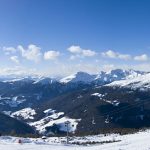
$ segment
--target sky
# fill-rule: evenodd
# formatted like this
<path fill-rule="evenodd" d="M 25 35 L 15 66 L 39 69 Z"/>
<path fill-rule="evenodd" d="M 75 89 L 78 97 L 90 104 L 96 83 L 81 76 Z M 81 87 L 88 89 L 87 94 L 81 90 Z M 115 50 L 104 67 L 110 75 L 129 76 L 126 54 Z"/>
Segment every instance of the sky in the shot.
<path fill-rule="evenodd" d="M 84 71 L 93 74 L 100 72 L 102 70 L 107 71 L 118 68 L 150 71 L 150 0 L 124 0 L 126 1 L 118 0 L 0 0 L 0 74 L 33 74 L 50 75 L 52 76 L 59 75 L 63 76 L 72 74 L 78 71 Z"/>

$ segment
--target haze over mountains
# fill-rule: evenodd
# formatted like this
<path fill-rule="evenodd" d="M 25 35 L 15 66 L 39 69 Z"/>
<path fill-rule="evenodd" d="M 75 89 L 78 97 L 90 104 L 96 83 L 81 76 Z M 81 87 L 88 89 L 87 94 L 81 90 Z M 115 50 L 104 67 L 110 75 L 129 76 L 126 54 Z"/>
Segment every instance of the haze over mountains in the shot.
<path fill-rule="evenodd" d="M 30 81 L 31 80 L 35 81 L 35 83 L 42 82 L 47 80 L 47 82 L 52 81 L 52 80 L 55 81 L 62 83 L 75 82 L 80 82 L 89 83 L 98 80 L 102 81 L 111 82 L 117 80 L 127 79 L 139 76 L 140 75 L 146 74 L 146 72 L 142 71 L 137 71 L 130 69 L 128 70 L 117 69 L 106 72 L 102 71 L 101 71 L 97 74 L 89 74 L 85 72 L 78 72 L 69 76 L 64 77 L 60 78 L 62 77 L 52 77 L 52 78 L 47 76 L 33 75 L 11 75 L 2 75 L 0 76 L 0 80 L 4 82 L 10 82 L 22 80 Z"/>

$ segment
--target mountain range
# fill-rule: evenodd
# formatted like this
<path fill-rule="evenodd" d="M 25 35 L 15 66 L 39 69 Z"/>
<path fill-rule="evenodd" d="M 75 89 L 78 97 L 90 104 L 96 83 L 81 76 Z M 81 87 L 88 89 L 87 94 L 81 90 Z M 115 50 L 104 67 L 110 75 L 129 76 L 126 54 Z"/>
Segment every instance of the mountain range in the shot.
<path fill-rule="evenodd" d="M 66 132 L 65 122 L 69 120 L 69 132 L 78 134 L 85 133 L 90 134 L 99 132 L 103 130 L 110 130 L 116 128 L 138 128 L 150 126 L 150 107 L 149 103 L 150 93 L 149 91 L 150 87 L 150 73 L 141 71 L 116 69 L 108 72 L 101 71 L 100 73 L 91 75 L 85 72 L 78 72 L 72 75 L 58 79 L 58 78 L 45 77 L 41 76 L 22 76 L 18 77 L 12 76 L 0 76 L 0 110 L 3 115 L 8 117 L 15 121 L 19 120 L 19 122 L 27 125 L 29 129 L 32 129 L 31 133 L 36 130 L 40 134 L 44 134 L 48 135 L 62 133 Z M 5 120 L 0 123 L 5 125 Z M 0 132 L 3 130 L 0 125 Z"/>

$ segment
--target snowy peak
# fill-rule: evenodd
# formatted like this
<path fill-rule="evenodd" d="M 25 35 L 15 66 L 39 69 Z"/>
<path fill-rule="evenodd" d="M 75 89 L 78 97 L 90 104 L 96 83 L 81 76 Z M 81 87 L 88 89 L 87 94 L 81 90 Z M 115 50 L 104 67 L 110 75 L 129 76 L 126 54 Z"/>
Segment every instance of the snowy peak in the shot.
<path fill-rule="evenodd" d="M 95 75 L 91 75 L 87 73 L 83 72 L 77 72 L 77 73 L 66 77 L 60 80 L 61 83 L 66 83 L 73 82 L 71 83 L 80 82 L 89 83 L 93 81 L 95 77 Z"/>
<path fill-rule="evenodd" d="M 111 72 L 106 72 L 106 76 L 107 75 L 113 78 L 117 78 L 119 80 L 123 79 L 132 78 L 145 74 L 145 72 L 132 70 L 133 69 L 128 70 L 117 69 L 113 70 L 109 71 Z"/>

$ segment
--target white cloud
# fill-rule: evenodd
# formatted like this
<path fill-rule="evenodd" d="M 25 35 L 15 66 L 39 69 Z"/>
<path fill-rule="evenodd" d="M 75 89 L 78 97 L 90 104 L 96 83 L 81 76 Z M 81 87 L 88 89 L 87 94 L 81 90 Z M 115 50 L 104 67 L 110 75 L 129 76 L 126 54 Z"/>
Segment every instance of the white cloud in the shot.
<path fill-rule="evenodd" d="M 27 58 L 25 59 L 31 60 L 37 62 L 41 60 L 42 53 L 41 52 L 41 48 L 36 46 L 37 45 L 30 44 L 27 49 L 24 49 L 23 46 L 19 45 L 18 48 L 18 49 L 21 53 L 22 57 Z"/>
<path fill-rule="evenodd" d="M 131 59 L 131 56 L 127 54 L 120 54 L 119 53 L 118 58 L 125 60 L 127 60 Z"/>
<path fill-rule="evenodd" d="M 71 55 L 70 58 L 72 60 L 74 60 L 76 58 L 91 57 L 96 55 L 96 52 L 92 50 L 88 49 L 84 49 L 79 46 L 77 46 L 73 45 L 74 46 L 70 46 L 68 49 L 68 51 L 72 53 L 73 54 L 75 55 Z"/>
<path fill-rule="evenodd" d="M 70 60 L 73 60 L 77 57 L 75 55 L 71 55 L 70 58 Z"/>
<path fill-rule="evenodd" d="M 115 51 L 109 50 L 107 52 L 103 52 L 102 55 L 103 56 L 111 58 L 116 58 L 117 57 L 117 53 L 113 52 Z"/>
<path fill-rule="evenodd" d="M 13 66 L 15 67 L 10 67 L 0 68 L 0 75 L 20 75 L 18 76 L 23 75 L 27 75 L 36 74 L 37 73 L 38 74 L 37 70 L 34 68 L 30 69 L 32 68 L 27 68 L 19 66 Z"/>
<path fill-rule="evenodd" d="M 72 53 L 77 54 L 78 54 L 82 52 L 82 48 L 79 46 L 75 46 L 73 45 L 69 47 L 68 50 L 69 51 Z"/>
<path fill-rule="evenodd" d="M 99 54 L 95 51 L 88 49 L 84 49 L 79 46 L 74 46 L 74 45 L 68 48 L 68 50 L 70 53 L 70 60 L 73 60 L 78 59 L 78 61 L 68 63 L 68 61 L 61 61 L 61 60 L 48 63 L 46 60 L 57 60 L 57 59 L 61 54 L 59 51 L 51 50 L 44 52 L 42 52 L 41 48 L 35 45 L 31 44 L 26 48 L 20 45 L 16 48 L 10 47 L 4 47 L 2 48 L 4 52 L 9 54 L 7 57 L 13 62 L 15 63 L 10 65 L 18 64 L 18 66 L 22 66 L 21 65 L 19 60 L 24 59 L 33 61 L 37 62 L 41 60 L 46 61 L 44 63 L 41 61 L 40 67 L 36 65 L 38 64 L 34 64 L 30 67 L 37 67 L 39 72 L 43 73 L 58 74 L 70 74 L 77 71 L 85 71 L 90 73 L 94 73 L 98 72 L 100 68 L 103 70 L 108 71 L 112 69 L 119 68 L 125 69 L 132 68 L 138 70 L 148 70 L 149 72 L 149 64 L 142 64 L 145 62 L 149 60 L 149 55 L 145 54 L 134 56 L 127 54 L 123 54 L 112 50 L 104 51 L 104 52 L 100 54 L 105 57 L 113 59 L 128 60 L 132 60 L 128 65 L 124 63 L 115 63 L 114 66 L 111 62 L 112 60 L 105 59 L 104 61 L 104 58 L 102 63 L 101 59 L 97 59 L 97 57 L 93 57 L 94 56 Z M 7 68 L 2 70 L 0 69 L 1 72 L 6 73 L 13 73 L 17 74 L 30 73 L 28 63 L 26 64 L 27 61 L 22 61 L 25 63 L 21 64 L 27 67 L 28 65 L 28 68 Z M 89 59 L 86 57 L 92 57 L 95 59 Z M 134 62 L 134 60 L 139 61 L 142 63 L 138 62 Z M 88 59 L 81 59 L 83 58 L 87 58 Z M 66 56 L 65 53 L 64 56 Z"/>
<path fill-rule="evenodd" d="M 142 54 L 144 55 L 136 56 L 135 55 L 134 60 L 139 61 L 148 61 L 149 58 L 148 57 L 146 54 Z"/>
<path fill-rule="evenodd" d="M 41 48 L 33 44 L 31 44 L 26 48 L 25 49 L 22 45 L 18 45 L 16 49 L 13 47 L 3 47 L 3 49 L 5 52 L 5 54 L 10 55 L 12 53 L 16 52 L 20 53 L 22 57 L 28 60 L 34 61 L 35 62 L 39 62 L 43 57 L 46 60 L 53 60 L 57 58 L 60 54 L 60 52 L 58 51 L 52 51 L 54 50 L 48 51 L 44 53 L 41 52 Z M 19 63 L 18 57 L 16 56 L 11 56 L 10 59 L 15 62 L 18 63 Z"/>
<path fill-rule="evenodd" d="M 19 61 L 18 56 L 11 56 L 10 58 L 13 62 L 18 63 L 19 63 Z"/>
<path fill-rule="evenodd" d="M 84 58 L 84 56 L 80 54 L 75 54 L 77 55 L 71 55 L 69 59 L 71 60 L 75 60 L 77 58 Z"/>
<path fill-rule="evenodd" d="M 117 52 L 111 51 L 113 50 L 109 50 L 107 51 L 102 53 L 102 56 L 110 58 L 118 59 L 119 58 L 120 59 L 127 60 L 131 59 L 131 56 L 128 54 L 121 54 Z"/>
<path fill-rule="evenodd" d="M 55 51 L 51 50 L 53 51 L 48 51 L 44 53 L 44 59 L 47 60 L 53 60 L 60 56 L 60 52 L 59 51 Z"/>
<path fill-rule="evenodd" d="M 96 52 L 91 50 L 83 50 L 82 53 L 83 56 L 87 56 L 88 57 L 97 55 L 96 54 Z"/>
<path fill-rule="evenodd" d="M 13 47 L 3 47 L 2 50 L 6 53 L 4 54 L 8 55 L 12 53 L 15 53 L 17 50 Z"/>

